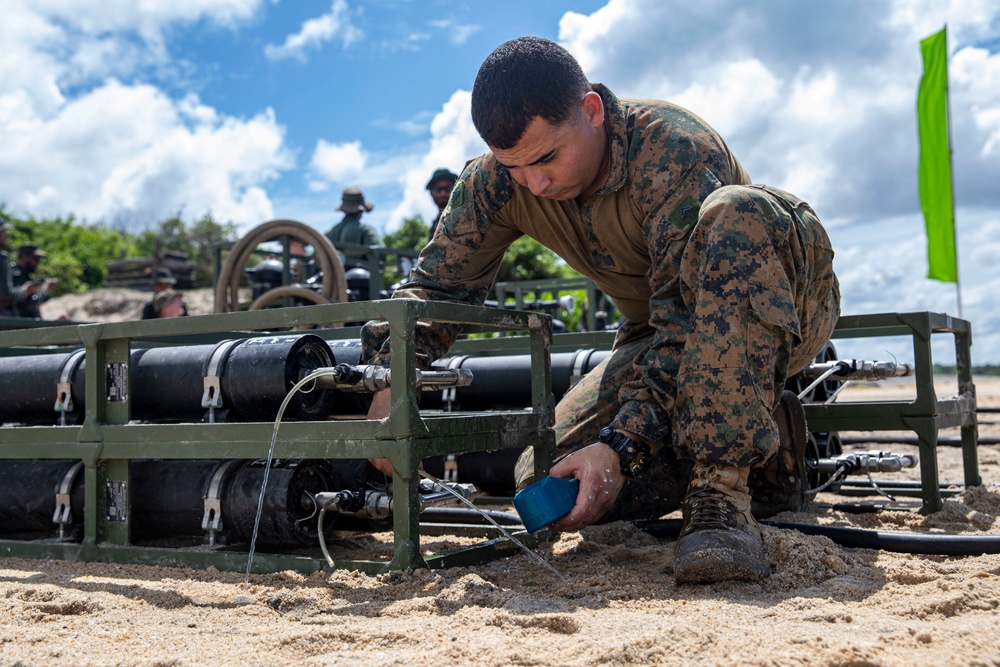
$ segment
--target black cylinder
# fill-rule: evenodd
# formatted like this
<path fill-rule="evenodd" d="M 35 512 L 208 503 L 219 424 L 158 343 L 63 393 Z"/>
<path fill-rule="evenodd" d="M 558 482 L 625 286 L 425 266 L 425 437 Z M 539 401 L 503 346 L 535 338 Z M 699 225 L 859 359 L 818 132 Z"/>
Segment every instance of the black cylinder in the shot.
<path fill-rule="evenodd" d="M 205 501 L 213 475 L 226 461 L 212 460 L 132 460 L 129 465 L 133 540 L 182 535 L 191 536 L 203 536 L 202 523 Z M 223 497 L 235 467 L 243 462 L 236 461 L 225 473 L 220 487 Z M 223 514 L 223 531 L 228 527 Z"/>
<path fill-rule="evenodd" d="M 130 354 L 129 389 L 132 419 L 140 421 L 164 421 L 187 422 L 204 420 L 208 410 L 202 406 L 205 375 L 218 375 L 223 406 L 214 412 L 213 418 L 219 421 L 272 421 L 291 386 L 316 368 L 332 366 L 337 362 L 325 340 L 313 334 L 254 338 L 207 345 L 137 349 Z M 79 423 L 83 413 L 85 397 L 85 365 L 82 354 L 77 353 L 0 357 L 0 422 L 35 425 L 60 423 L 60 413 L 56 411 L 58 381 L 65 375 L 71 383 L 72 412 L 67 413 L 67 424 Z M 330 413 L 339 394 L 326 388 L 296 392 L 283 416 L 288 419 L 325 419 Z M 353 410 L 359 399 L 345 399 L 348 408 Z M 217 360 L 210 374 L 213 357 Z"/>
<path fill-rule="evenodd" d="M 66 413 L 65 424 L 77 424 L 82 417 L 85 397 L 83 354 L 64 353 L 60 354 L 41 354 L 13 357 L 0 357 L 0 423 L 36 425 L 51 425 L 59 423 L 60 416 L 56 409 L 58 384 L 65 371 L 67 380 L 71 383 L 70 395 L 64 399 L 71 399 L 72 410 Z"/>
<path fill-rule="evenodd" d="M 523 408 L 531 406 L 531 391 L 532 371 L 530 354 L 487 357 L 457 356 L 435 364 L 435 368 L 468 369 L 473 373 L 474 379 L 471 385 L 455 389 L 455 409 L 468 411 Z M 592 370 L 612 353 L 606 350 L 583 349 L 572 352 L 551 354 L 552 391 L 556 401 L 560 400 L 580 377 Z M 433 409 L 443 407 L 441 392 L 424 392 L 421 398 L 421 407 Z"/>
<path fill-rule="evenodd" d="M 67 488 L 70 494 L 71 520 L 70 526 L 76 532 L 83 527 L 84 513 L 84 476 L 82 468 L 74 471 L 74 466 L 80 461 L 69 459 L 39 460 L 25 460 L 9 459 L 0 461 L 0 533 L 9 534 L 39 532 L 49 536 L 58 534 L 58 525 L 54 521 L 56 506 L 56 496 L 65 479 L 69 481 Z"/>
<path fill-rule="evenodd" d="M 132 523 L 132 539 L 137 540 L 182 536 L 204 536 L 205 499 L 215 476 L 219 475 L 217 496 L 220 504 L 222 540 L 230 544 L 247 543 L 251 540 L 265 468 L 263 461 L 234 461 L 225 468 L 226 460 L 144 460 L 130 463 Z M 260 546 L 298 546 L 316 544 L 318 512 L 309 497 L 323 491 L 340 490 L 331 462 L 322 460 L 277 460 L 271 463 L 257 541 Z M 332 528 L 337 515 L 331 514 L 327 528 Z"/>
<path fill-rule="evenodd" d="M 517 409 L 530 407 L 532 372 L 530 354 L 481 357 L 460 355 L 445 358 L 433 364 L 433 369 L 466 369 L 472 371 L 474 378 L 472 385 L 455 389 L 455 409 L 471 411 L 501 409 Z M 552 390 L 556 401 L 560 400 L 580 377 L 591 371 L 611 354 L 610 350 L 581 349 L 571 352 L 555 353 L 551 355 Z M 328 341 L 337 363 L 360 364 L 361 347 L 358 339 Z M 427 409 L 444 408 L 440 391 L 421 392 L 420 407 Z M 336 414 L 349 414 L 341 409 L 348 404 L 350 393 L 336 399 Z"/>
<path fill-rule="evenodd" d="M 329 462 L 320 460 L 282 460 L 273 462 L 268 478 L 268 485 L 260 520 L 258 543 L 269 545 L 316 545 L 318 538 L 318 511 L 309 497 L 323 491 L 334 490 L 332 469 Z M 249 542 L 252 538 L 260 491 L 265 471 L 264 461 L 248 462 L 237 470 L 223 504 L 223 521 L 227 521 L 242 542 Z"/>
<path fill-rule="evenodd" d="M 326 341 L 313 334 L 297 336 L 280 336 L 250 339 L 233 349 L 229 356 L 222 380 L 223 397 L 232 404 L 241 421 L 267 421 L 274 420 L 281 403 L 294 384 L 317 368 L 333 366 L 336 362 Z M 334 400 L 332 392 L 317 387 L 307 393 L 299 390 L 289 404 L 285 416 L 292 419 L 324 419 L 330 412 Z"/>
<path fill-rule="evenodd" d="M 499 496 L 513 495 L 516 491 L 516 482 L 514 472 L 516 462 L 524 448 L 511 448 L 490 452 L 470 452 L 457 455 L 455 461 L 458 483 L 473 483 L 477 488 L 486 493 Z M 435 456 L 423 459 L 425 470 L 439 479 L 445 477 L 445 456 Z"/>

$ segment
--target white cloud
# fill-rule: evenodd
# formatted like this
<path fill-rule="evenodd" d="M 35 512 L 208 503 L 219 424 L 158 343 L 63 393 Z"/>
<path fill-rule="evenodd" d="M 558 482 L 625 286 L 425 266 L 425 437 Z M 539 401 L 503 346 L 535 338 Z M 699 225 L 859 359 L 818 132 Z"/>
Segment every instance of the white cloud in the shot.
<path fill-rule="evenodd" d="M 756 58 L 724 63 L 710 70 L 710 75 L 691 82 L 687 88 L 678 92 L 652 90 L 647 97 L 667 99 L 689 109 L 695 110 L 723 134 L 740 131 L 775 110 L 782 82 Z"/>
<path fill-rule="evenodd" d="M 934 310 L 957 314 L 955 286 L 926 279 L 926 243 L 916 190 L 917 134 L 915 120 L 915 93 L 921 70 L 919 40 L 949 24 L 949 39 L 958 236 L 966 318 L 999 331 L 994 298 L 999 288 L 988 258 L 1000 256 L 1000 244 L 995 227 L 1000 211 L 995 188 L 1000 179 L 1000 54 L 977 45 L 977 39 L 995 44 L 1000 7 L 989 1 L 896 0 L 891 6 L 829 3 L 781 4 L 711 0 L 682 5 L 651 0 L 614 0 L 590 15 L 567 13 L 560 23 L 559 40 L 577 57 L 592 80 L 605 82 L 621 96 L 658 97 L 680 103 L 714 124 L 756 180 L 785 188 L 808 199 L 826 220 L 838 252 L 836 265 L 844 286 L 844 312 L 887 312 L 901 310 Z M 975 358 L 1000 359 L 1000 335 L 976 333 Z"/>
<path fill-rule="evenodd" d="M 467 161 L 486 152 L 487 148 L 476 131 L 471 120 L 471 94 L 467 91 L 460 90 L 455 92 L 436 115 L 431 124 L 431 144 L 406 171 L 401 179 L 403 187 L 402 199 L 395 207 L 389 217 L 387 229 L 396 229 L 405 218 L 420 215 L 428 223 L 437 215 L 437 209 L 425 188 L 428 179 L 435 169 L 444 167 L 460 174 Z"/>
<path fill-rule="evenodd" d="M 324 191 L 330 182 L 352 182 L 365 172 L 368 164 L 368 154 L 362 147 L 360 141 L 356 141 L 336 144 L 330 143 L 324 140 L 319 140 L 313 154 L 310 165 L 314 177 L 311 186 L 314 191 Z"/>
<path fill-rule="evenodd" d="M 262 0 L 215 0 L 80 2 L 45 0 L 29 3 L 14 0 L 5 7 L 5 21 L 0 24 L 0 38 L 6 45 L 0 57 L 0 165 L 5 177 L 0 185 L 0 199 L 15 213 L 26 212 L 38 217 L 74 214 L 89 220 L 132 221 L 141 227 L 180 211 L 195 217 L 210 211 L 218 218 L 248 225 L 274 215 L 264 185 L 294 163 L 284 144 L 284 131 L 269 109 L 244 120 L 220 113 L 191 94 L 175 100 L 152 84 L 125 84 L 113 74 L 134 79 L 138 67 L 168 60 L 161 37 L 172 23 L 203 20 L 230 27 L 252 16 Z"/>
<path fill-rule="evenodd" d="M 475 24 L 467 24 L 459 23 L 450 19 L 444 20 L 435 20 L 430 22 L 432 26 L 446 33 L 449 43 L 455 46 L 459 46 L 467 42 L 471 37 L 482 29 L 482 26 Z"/>
<path fill-rule="evenodd" d="M 260 187 L 293 163 L 283 145 L 283 133 L 270 110 L 246 121 L 219 115 L 190 97 L 176 103 L 152 86 L 129 86 L 113 81 L 65 105 L 54 117 L 23 120 L 18 127 L 0 126 L 0 136 L 6 148 L 0 159 L 6 177 L 7 202 L 13 210 L 28 210 L 38 216 L 74 213 L 89 219 L 125 217 L 151 222 L 164 215 L 183 210 L 195 216 L 211 210 L 218 218 L 242 223 L 269 218 L 273 213 Z"/>
<path fill-rule="evenodd" d="M 330 12 L 319 17 L 304 22 L 298 32 L 288 36 L 280 46 L 268 44 L 265 48 L 265 56 L 273 61 L 292 57 L 305 62 L 305 52 L 310 48 L 317 48 L 325 42 L 338 38 L 343 46 L 347 48 L 363 36 L 363 32 L 351 22 L 349 9 L 345 0 L 334 0 Z"/>
<path fill-rule="evenodd" d="M 988 158 L 1000 158 L 1000 54 L 991 54 L 985 49 L 968 47 L 958 51 L 952 59 L 950 71 L 952 85 L 959 90 L 957 103 L 969 109 L 976 126 L 987 137 L 980 148 L 980 156 Z"/>

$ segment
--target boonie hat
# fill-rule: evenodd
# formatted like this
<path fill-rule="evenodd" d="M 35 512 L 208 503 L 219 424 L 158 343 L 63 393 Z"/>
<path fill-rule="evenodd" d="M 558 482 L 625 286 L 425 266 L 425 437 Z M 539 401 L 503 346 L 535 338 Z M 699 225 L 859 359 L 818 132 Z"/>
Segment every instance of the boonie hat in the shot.
<path fill-rule="evenodd" d="M 427 184 L 426 183 L 425 189 L 430 190 L 433 183 L 440 180 L 447 180 L 453 183 L 458 180 L 458 175 L 445 168 L 436 169 Z"/>
<path fill-rule="evenodd" d="M 154 279 L 154 283 L 164 283 L 172 285 L 176 285 L 177 281 L 169 268 L 163 267 L 156 270 Z"/>
<path fill-rule="evenodd" d="M 39 258 L 43 258 L 47 257 L 47 253 L 39 249 L 39 247 L 35 244 L 23 244 L 18 249 L 18 257 L 29 256 L 33 256 Z"/>
<path fill-rule="evenodd" d="M 350 214 L 370 211 L 374 208 L 374 204 L 365 200 L 364 196 L 359 188 L 353 187 L 349 187 L 344 190 L 342 197 L 342 202 L 336 210 Z"/>

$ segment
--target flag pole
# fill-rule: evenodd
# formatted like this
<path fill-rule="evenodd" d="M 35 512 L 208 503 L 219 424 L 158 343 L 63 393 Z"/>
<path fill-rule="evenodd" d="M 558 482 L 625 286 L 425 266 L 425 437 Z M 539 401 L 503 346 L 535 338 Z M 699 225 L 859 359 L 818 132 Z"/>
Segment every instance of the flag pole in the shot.
<path fill-rule="evenodd" d="M 958 258 L 957 219 L 955 214 L 956 208 L 955 204 L 954 171 L 951 115 L 950 104 L 950 82 L 947 65 L 945 69 L 945 93 L 947 131 L 949 154 L 949 175 L 951 183 L 952 201 L 952 217 L 954 245 L 956 297 L 957 301 L 958 317 L 964 320 L 960 285 L 960 274 Z M 944 27 L 945 33 L 945 40 L 946 64 L 947 62 L 947 23 Z"/>

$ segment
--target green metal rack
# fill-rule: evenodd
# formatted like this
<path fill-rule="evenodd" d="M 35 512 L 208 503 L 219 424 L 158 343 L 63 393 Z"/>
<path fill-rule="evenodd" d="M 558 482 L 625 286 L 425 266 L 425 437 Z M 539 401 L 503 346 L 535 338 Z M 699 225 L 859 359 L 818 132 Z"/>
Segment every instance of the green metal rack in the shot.
<path fill-rule="evenodd" d="M 942 314 L 926 312 L 841 316 L 831 338 L 836 339 L 905 335 L 912 338 L 915 364 L 916 398 L 911 401 L 854 402 L 846 403 L 809 403 L 804 406 L 809 430 L 814 431 L 846 431 L 911 430 L 918 435 L 922 505 L 920 511 L 925 514 L 939 511 L 943 505 L 939 479 L 937 452 L 939 431 L 943 428 L 960 426 L 965 488 L 981 484 L 977 449 L 978 433 L 975 390 L 972 378 L 971 345 L 971 324 L 967 321 Z M 951 334 L 954 338 L 958 392 L 956 398 L 938 399 L 934 385 L 931 339 L 934 334 Z"/>
<path fill-rule="evenodd" d="M 534 446 L 539 475 L 548 470 L 554 445 L 550 363 L 551 321 L 546 315 L 404 299 L 398 299 L 145 321 L 38 328 L 0 332 L 0 349 L 40 353 L 84 345 L 87 368 L 108 371 L 86 373 L 84 422 L 78 426 L 21 426 L 0 428 L 0 459 L 77 459 L 84 462 L 85 516 L 82 542 L 0 539 L 0 556 L 147 563 L 240 570 L 247 564 L 247 553 L 207 547 L 163 548 L 131 544 L 129 463 L 130 459 L 265 459 L 274 426 L 272 422 L 160 424 L 130 423 L 130 393 L 125 386 L 131 345 L 141 341 L 229 332 L 277 331 L 332 323 L 380 320 L 389 322 L 392 357 L 391 414 L 384 420 L 297 421 L 281 424 L 275 455 L 284 458 L 386 458 L 393 464 L 393 556 L 389 561 L 352 560 L 336 561 L 336 566 L 376 573 L 396 569 L 464 565 L 487 561 L 515 550 L 508 539 L 495 539 L 428 558 L 421 554 L 417 470 L 422 457 Z M 414 331 L 418 319 L 463 325 L 469 330 L 527 332 L 532 364 L 532 407 L 528 410 L 482 413 L 421 414 L 417 407 Z M 325 559 L 266 552 L 254 557 L 254 571 L 314 571 L 328 567 Z M 114 500 L 123 513 L 108 512 L 111 488 L 124 491 L 124 498 Z"/>

